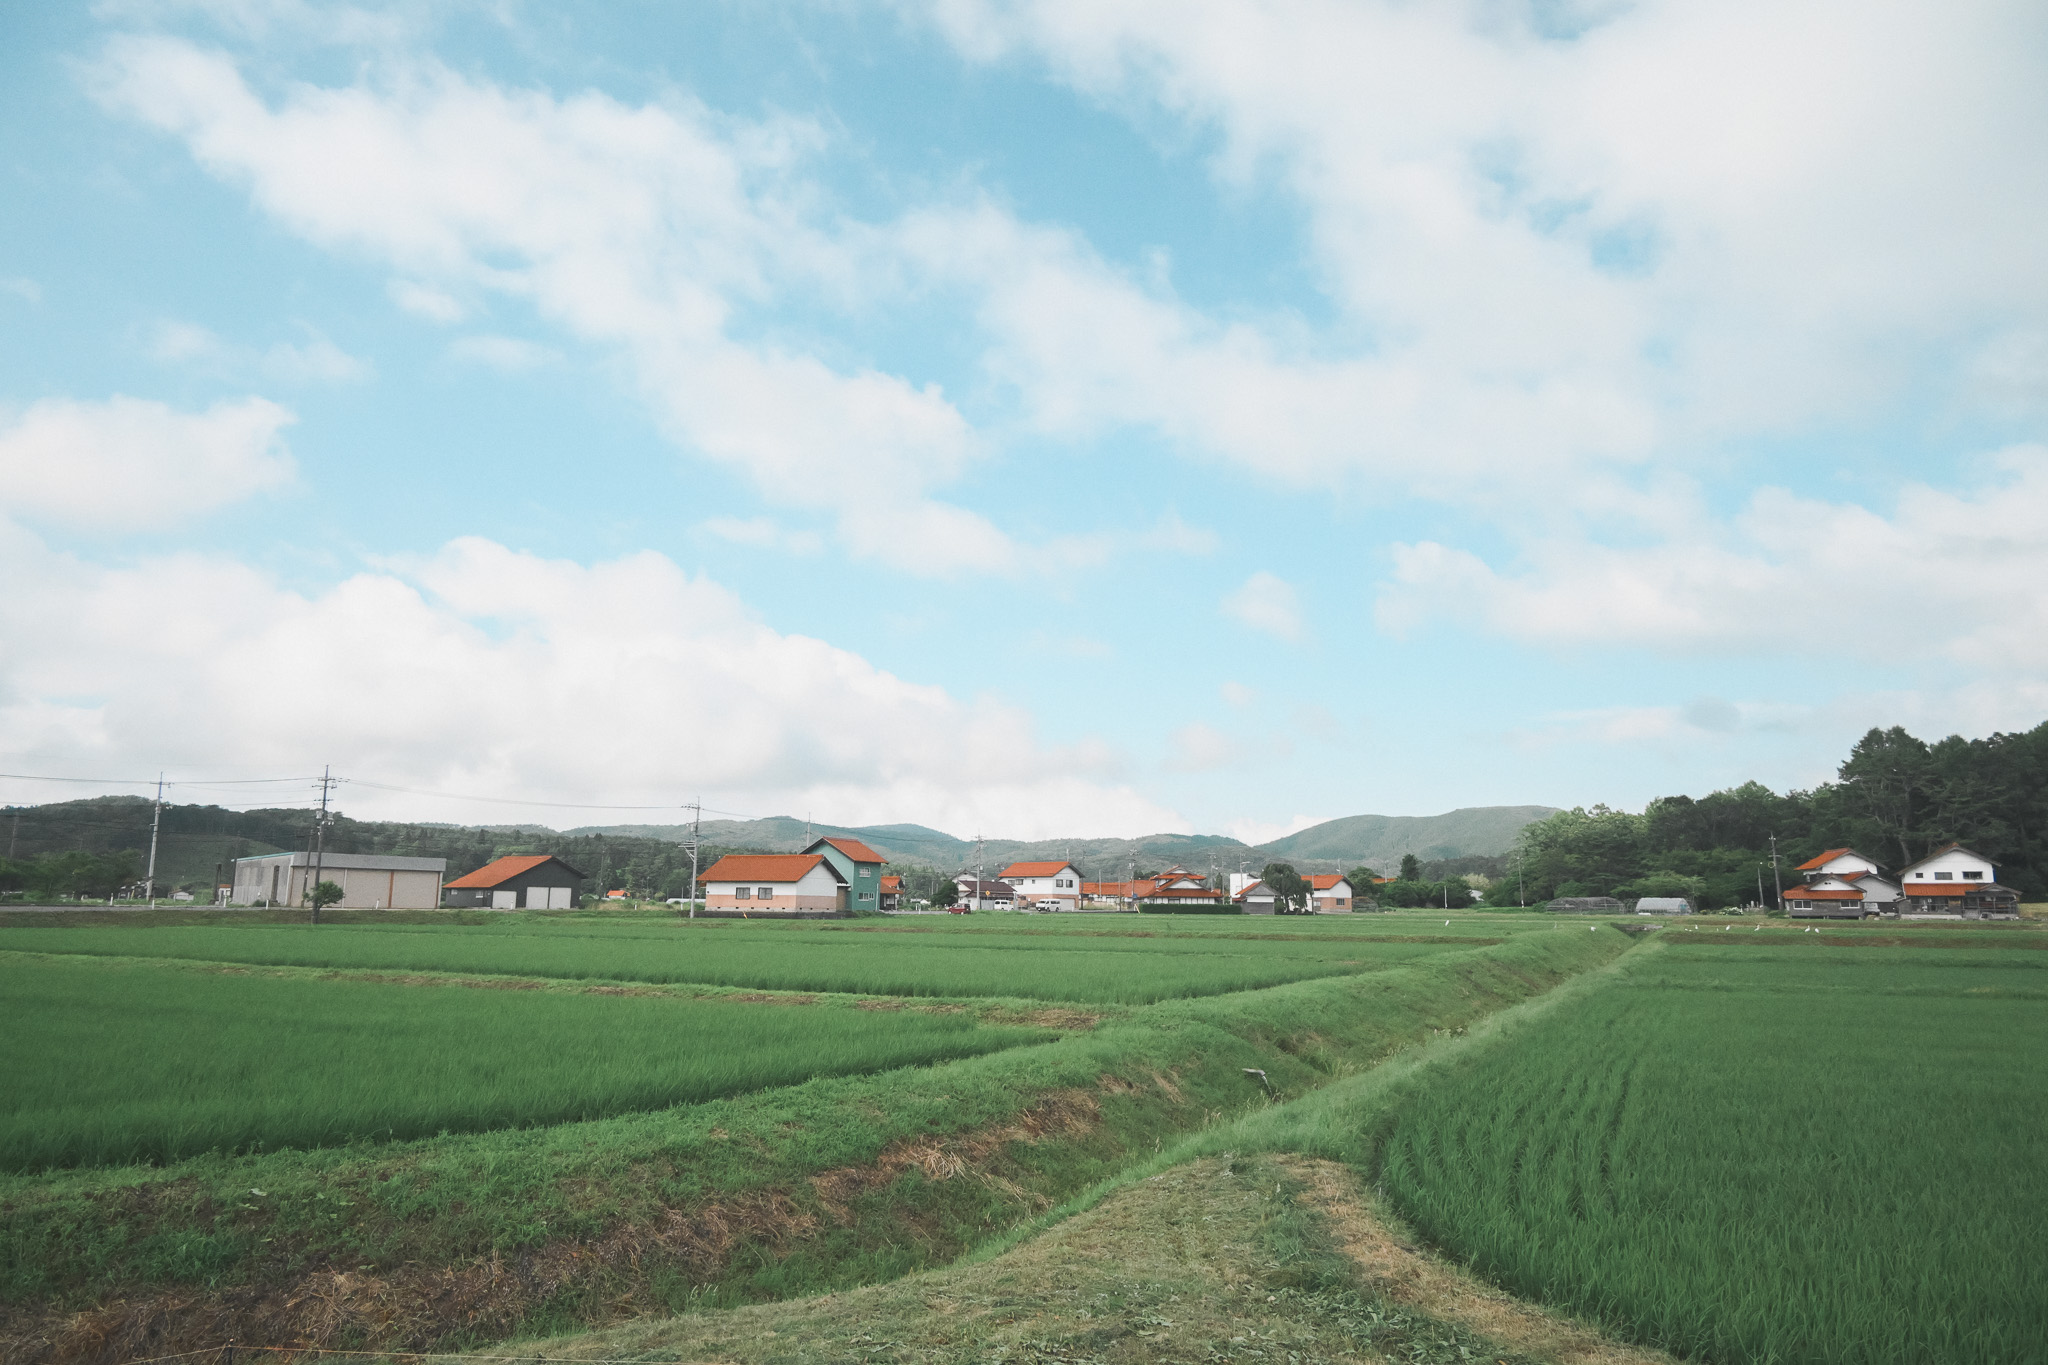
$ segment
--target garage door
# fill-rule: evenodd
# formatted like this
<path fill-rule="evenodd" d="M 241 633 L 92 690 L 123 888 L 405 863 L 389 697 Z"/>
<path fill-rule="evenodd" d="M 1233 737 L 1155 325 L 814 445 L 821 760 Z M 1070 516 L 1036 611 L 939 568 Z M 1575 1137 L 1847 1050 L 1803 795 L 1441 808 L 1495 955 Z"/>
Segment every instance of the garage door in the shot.
<path fill-rule="evenodd" d="M 517 892 L 510 890 L 494 890 L 491 903 L 493 909 L 509 910 L 517 907 Z"/>

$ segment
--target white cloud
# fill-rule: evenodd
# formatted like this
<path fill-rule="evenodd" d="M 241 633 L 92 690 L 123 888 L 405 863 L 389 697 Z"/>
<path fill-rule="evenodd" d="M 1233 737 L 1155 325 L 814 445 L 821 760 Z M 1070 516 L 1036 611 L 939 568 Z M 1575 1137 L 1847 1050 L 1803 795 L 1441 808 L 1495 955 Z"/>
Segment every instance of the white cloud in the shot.
<path fill-rule="evenodd" d="M 1224 681 L 1219 690 L 1222 698 L 1233 707 L 1242 708 L 1249 707 L 1258 695 L 1253 688 L 1234 681 Z"/>
<path fill-rule="evenodd" d="M 11 294 L 31 304 L 40 303 L 42 299 L 42 288 L 35 280 L 25 277 L 0 277 L 0 293 Z"/>
<path fill-rule="evenodd" d="M 823 549 L 823 540 L 813 531 L 789 529 L 766 517 L 746 519 L 726 517 L 710 518 L 701 524 L 702 529 L 719 538 L 740 546 L 804 556 L 816 555 Z"/>
<path fill-rule="evenodd" d="M 1170 736 L 1169 753 L 1164 764 L 1166 771 L 1182 773 L 1203 773 L 1240 765 L 1254 756 L 1251 748 L 1246 742 L 1198 721 L 1181 727 Z"/>
<path fill-rule="evenodd" d="M 475 82 L 432 63 L 390 63 L 350 88 L 292 87 L 273 105 L 251 89 L 229 57 L 172 38 L 128 36 L 110 42 L 94 83 L 105 103 L 183 139 L 203 167 L 248 189 L 262 209 L 314 243 L 382 259 L 404 283 L 391 286 L 400 304 L 442 318 L 453 312 L 437 297 L 482 291 L 523 301 L 576 337 L 618 347 L 629 357 L 647 401 L 677 443 L 740 468 L 769 495 L 841 515 L 841 536 L 854 552 L 921 573 L 971 572 L 974 558 L 929 554 L 928 545 L 971 539 L 999 566 L 1015 562 L 1003 534 L 983 518 L 929 496 L 980 457 L 980 442 L 940 389 L 869 369 L 836 369 L 811 356 L 731 337 L 735 311 L 793 289 L 839 290 L 858 275 L 850 251 L 806 223 L 801 206 L 809 192 L 798 165 L 818 133 L 790 120 L 743 124 L 682 101 L 631 107 L 594 92 L 566 99 Z"/>
<path fill-rule="evenodd" d="M 162 320 L 149 327 L 144 343 L 145 353 L 152 359 L 162 363 L 183 363 L 200 360 L 216 360 L 228 352 L 225 343 L 209 329 L 192 323 L 175 320 Z"/>
<path fill-rule="evenodd" d="M 143 340 L 144 353 L 160 363 L 195 366 L 216 375 L 231 376 L 259 373 L 274 381 L 287 384 L 351 382 L 369 377 L 370 365 L 342 350 L 317 329 L 301 322 L 300 327 L 306 338 L 303 343 L 279 342 L 262 351 L 231 343 L 199 324 L 167 318 L 147 327 Z"/>
<path fill-rule="evenodd" d="M 450 344 L 448 353 L 456 359 L 479 364 L 508 373 L 522 373 L 559 361 L 562 355 L 556 350 L 530 341 L 498 335 L 481 334 L 461 337 Z"/>
<path fill-rule="evenodd" d="M 1448 497 L 1495 489 L 1497 505 L 1571 504 L 1580 481 L 1678 447 L 1868 415 L 1923 377 L 1934 391 L 1954 386 L 1962 336 L 2039 331 L 2048 312 L 2048 273 L 2038 269 L 2038 224 L 2048 217 L 2047 108 L 2038 100 L 2044 12 L 2024 0 L 1934 6 L 1905 0 L 1746 0 L 1710 6 L 1655 0 L 1586 12 L 1560 42 L 1556 6 L 1303 0 L 907 0 L 973 61 L 1038 58 L 1063 82 L 1145 124 L 1162 114 L 1217 145 L 1213 171 L 1233 194 L 1289 193 L 1308 215 L 1313 258 L 1341 324 L 1291 344 L 1286 320 L 1219 323 L 1108 270 L 1075 246 L 986 217 L 983 237 L 1005 237 L 1018 265 L 991 285 L 986 309 L 998 368 L 1019 383 L 1042 422 L 1076 429 L 1111 421 L 1156 425 L 1187 446 L 1302 482 L 1329 483 L 1368 472 Z"/>
<path fill-rule="evenodd" d="M 1246 582 L 1223 599 L 1220 607 L 1224 614 L 1242 624 L 1289 642 L 1299 641 L 1305 633 L 1297 592 L 1292 585 L 1270 572 L 1261 570 L 1251 575 Z"/>
<path fill-rule="evenodd" d="M 390 297 L 405 311 L 428 320 L 446 324 L 458 322 L 467 317 L 467 310 L 459 300 L 444 291 L 407 280 L 393 280 L 386 286 Z"/>
<path fill-rule="evenodd" d="M 25 532 L 0 527 L 0 637 L 15 643 L 0 658 L 0 747 L 33 772 L 98 773 L 130 769 L 265 776 L 310 772 L 331 761 L 342 775 L 419 790 L 571 802 L 674 805 L 699 796 L 719 807 L 760 815 L 810 810 L 837 822 L 909 821 L 1037 838 L 1083 830 L 1132 834 L 1186 827 L 1177 815 L 1104 778 L 1107 759 L 1092 746 L 1047 747 L 1022 712 L 903 681 L 839 647 L 763 627 L 727 590 L 650 552 L 589 566 L 519 553 L 483 539 L 456 540 L 428 559 L 358 574 L 320 593 L 297 593 L 252 568 L 209 555 L 181 554 L 114 571 L 51 552 Z M 504 820 L 507 806 L 449 803 L 352 786 L 343 795 L 352 812 L 413 818 Z M 1002 782 L 961 782 L 961 773 L 1003 773 Z M 277 669 L 290 667 L 293 685 L 277 686 Z M 396 670 L 363 661 L 404 658 Z"/>
<path fill-rule="evenodd" d="M 1905 665 L 1940 658 L 1953 667 L 2038 674 L 2048 662 L 2048 538 L 2048 447 L 2028 445 L 2006 449 L 1985 461 L 1987 476 L 1966 490 L 1906 485 L 1889 517 L 1857 504 L 1824 502 L 1766 487 L 1725 525 L 1702 515 L 1676 522 L 1686 533 L 1653 545 L 1620 547 L 1565 540 L 1537 544 L 1519 570 L 1500 571 L 1472 554 L 1431 542 L 1395 547 L 1395 580 L 1380 593 L 1380 623 L 1401 631 L 1435 620 L 1475 622 L 1500 635 L 1546 645 L 1648 648 L 1677 653 L 1725 649 L 1785 653 L 1855 641 Z"/>
<path fill-rule="evenodd" d="M 175 522 L 290 482 L 294 467 L 280 433 L 296 419 L 288 409 L 261 397 L 217 403 L 203 413 L 182 413 L 156 401 L 116 396 L 101 403 L 47 398 L 18 413 L 0 415 L 0 515 L 48 520 L 83 527 L 122 529 Z"/>

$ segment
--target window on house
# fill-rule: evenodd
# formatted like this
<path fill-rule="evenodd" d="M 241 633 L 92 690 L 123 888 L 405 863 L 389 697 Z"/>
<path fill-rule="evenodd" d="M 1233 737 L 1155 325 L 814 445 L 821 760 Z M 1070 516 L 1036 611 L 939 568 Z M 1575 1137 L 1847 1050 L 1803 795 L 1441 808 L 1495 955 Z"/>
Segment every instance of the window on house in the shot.
<path fill-rule="evenodd" d="M 751 899 L 751 888 L 743 886 L 736 886 L 733 890 L 733 894 L 736 899 Z"/>
<path fill-rule="evenodd" d="M 1964 879 L 1982 879 L 1983 873 L 1978 870 L 1967 870 L 1962 873 Z"/>
<path fill-rule="evenodd" d="M 757 888 L 757 898 L 762 899 L 769 899 L 773 898 L 774 892 L 772 887 L 768 886 L 761 886 Z"/>
<path fill-rule="evenodd" d="M 1936 880 L 1953 880 L 1953 873 L 1938 871 L 1933 874 Z"/>
<path fill-rule="evenodd" d="M 859 868 L 859 876 L 864 879 L 870 877 L 871 871 L 870 867 L 863 866 Z"/>

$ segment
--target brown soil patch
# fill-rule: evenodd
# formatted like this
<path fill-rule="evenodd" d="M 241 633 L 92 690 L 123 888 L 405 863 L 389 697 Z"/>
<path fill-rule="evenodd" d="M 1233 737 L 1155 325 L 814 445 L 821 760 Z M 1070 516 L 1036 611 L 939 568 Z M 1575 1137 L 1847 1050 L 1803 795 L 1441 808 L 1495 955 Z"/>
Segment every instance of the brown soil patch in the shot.
<path fill-rule="evenodd" d="M 811 994 L 744 992 L 703 998 L 730 1002 L 799 1005 L 814 1005 L 819 997 Z"/>
<path fill-rule="evenodd" d="M 991 1024 L 1019 1024 L 1063 1030 L 1086 1031 L 1094 1028 L 1101 1020 L 1101 1015 L 1071 1008 L 1048 1007 L 1022 1011 L 991 1010 L 982 1016 L 983 1022 Z"/>
<path fill-rule="evenodd" d="M 1338 1163 L 1284 1156 L 1278 1164 L 1305 1184 L 1300 1200 L 1324 1216 L 1341 1249 L 1356 1263 L 1370 1287 L 1395 1302 L 1430 1317 L 1457 1324 L 1509 1350 L 1561 1365 L 1672 1365 L 1673 1358 L 1663 1352 L 1618 1343 L 1563 1316 L 1511 1297 L 1408 1242 L 1372 1210 L 1352 1172 Z"/>
<path fill-rule="evenodd" d="M 834 1169 L 811 1178 L 811 1185 L 828 1211 L 843 1224 L 853 1221 L 847 1205 L 861 1195 L 886 1186 L 914 1167 L 933 1182 L 953 1179 L 987 1163 L 992 1156 L 1011 1142 L 1035 1143 L 1050 1138 L 1074 1138 L 1093 1130 L 1101 1120 L 1097 1100 L 1086 1091 L 1071 1089 L 1049 1092 L 1010 1121 L 942 1138 L 927 1136 L 901 1139 L 889 1145 L 872 1164 Z M 1042 1197 L 1031 1197 L 1040 1208 L 1050 1206 Z M 1005 1180 L 1004 1187 L 1016 1193 L 1018 1188 Z"/>

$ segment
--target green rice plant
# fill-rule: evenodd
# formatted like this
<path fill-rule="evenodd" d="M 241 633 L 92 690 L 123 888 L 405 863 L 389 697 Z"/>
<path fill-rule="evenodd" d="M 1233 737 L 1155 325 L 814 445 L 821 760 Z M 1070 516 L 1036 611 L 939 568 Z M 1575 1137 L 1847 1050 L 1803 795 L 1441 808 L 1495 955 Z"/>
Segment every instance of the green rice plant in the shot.
<path fill-rule="evenodd" d="M 616 928 L 586 921 L 578 924 L 433 927 L 228 925 L 26 930 L 4 939 L 15 950 L 335 968 L 380 969 L 681 983 L 904 996 L 1023 996 L 1053 1000 L 1140 1004 L 1178 997 L 1212 995 L 1381 968 L 1462 947 L 1452 943 L 1259 940 L 1056 939 L 1030 935 L 861 934 L 787 925 L 716 927 L 624 925 Z"/>
<path fill-rule="evenodd" d="M 1395 1102 L 1371 1162 L 1383 1187 L 1425 1234 L 1503 1287 L 1603 1322 L 1626 1335 L 1698 1360 L 1866 1365 L 2042 1359 L 2048 1352 L 2048 1269 L 2037 1254 L 2048 1206 L 2048 1014 L 2038 993 L 2008 994 L 2040 980 L 2029 953 L 1971 954 L 1910 949 L 1767 951 L 1699 947 L 1640 953 L 1607 983 L 1532 1023 L 1509 1043 L 1479 1049 L 1418 1082 Z"/>
<path fill-rule="evenodd" d="M 0 957 L 0 1167 L 21 1170 L 411 1137 L 598 1118 L 835 1076 L 965 1057 L 1049 1038 L 1043 1030 L 985 1026 L 966 1015 L 735 1003 L 674 997 L 444 988 L 350 980 L 227 974 L 102 959 Z"/>

